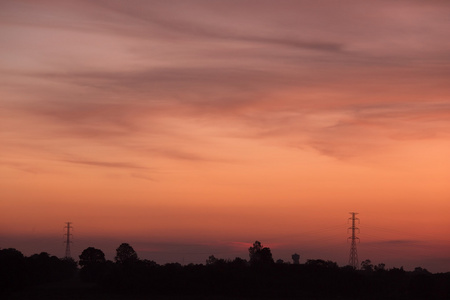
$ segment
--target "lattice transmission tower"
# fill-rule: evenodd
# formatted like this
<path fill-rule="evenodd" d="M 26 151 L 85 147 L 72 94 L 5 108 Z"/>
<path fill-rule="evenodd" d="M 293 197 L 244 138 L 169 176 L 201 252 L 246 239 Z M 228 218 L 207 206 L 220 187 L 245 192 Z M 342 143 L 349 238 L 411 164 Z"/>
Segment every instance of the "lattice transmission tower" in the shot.
<path fill-rule="evenodd" d="M 358 269 L 359 265 L 359 263 L 356 244 L 356 240 L 360 241 L 356 234 L 357 229 L 359 234 L 359 228 L 356 227 L 356 222 L 357 220 L 359 224 L 359 218 L 355 218 L 358 213 L 354 212 L 349 213 L 353 216 L 352 217 L 348 219 L 352 221 L 352 226 L 347 229 L 350 230 L 351 228 L 352 236 L 347 238 L 352 240 L 351 241 L 351 245 L 349 259 L 349 265 L 353 267 L 354 269 Z"/>
<path fill-rule="evenodd" d="M 65 258 L 71 258 L 70 247 L 71 242 L 72 244 L 71 238 L 72 234 L 69 232 L 74 228 L 70 225 L 72 224 L 71 222 L 67 222 L 65 227 L 63 227 L 67 230 L 65 234 L 66 238 L 65 245 L 66 243 Z"/>

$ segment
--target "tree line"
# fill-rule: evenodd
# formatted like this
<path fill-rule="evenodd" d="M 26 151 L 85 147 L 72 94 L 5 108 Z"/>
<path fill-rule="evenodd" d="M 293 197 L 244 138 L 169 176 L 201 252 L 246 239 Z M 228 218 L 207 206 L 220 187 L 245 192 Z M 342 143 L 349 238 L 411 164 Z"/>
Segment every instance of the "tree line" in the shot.
<path fill-rule="evenodd" d="M 217 258 L 212 255 L 207 258 L 204 264 L 191 264 L 183 266 L 177 262 L 160 265 L 153 261 L 139 258 L 135 250 L 127 243 L 122 243 L 116 250 L 114 261 L 106 260 L 103 250 L 88 246 L 79 256 L 78 269 L 76 262 L 70 259 L 60 259 L 45 253 L 25 257 L 15 249 L 0 249 L 1 292 L 20 289 L 30 285 L 79 277 L 83 282 L 91 284 L 104 293 L 145 295 L 200 296 L 206 297 L 213 295 L 225 297 L 258 298 L 262 299 L 275 298 L 344 299 L 450 299 L 450 273 L 433 274 L 420 267 L 411 272 L 398 268 L 387 269 L 383 264 L 373 265 L 370 260 L 362 261 L 360 271 L 348 266 L 340 266 L 332 261 L 319 259 L 307 261 L 300 265 L 298 253 L 293 255 L 293 263 L 286 263 L 280 260 L 274 261 L 270 248 L 263 246 L 258 240 L 249 249 L 249 260 L 237 257 L 233 260 Z"/>
<path fill-rule="evenodd" d="M 61 259 L 44 252 L 26 257 L 19 251 L 13 248 L 0 249 L 0 295 L 13 291 L 20 290 L 28 286 L 42 284 L 59 281 L 72 278 L 77 274 L 77 263 L 71 259 Z"/>

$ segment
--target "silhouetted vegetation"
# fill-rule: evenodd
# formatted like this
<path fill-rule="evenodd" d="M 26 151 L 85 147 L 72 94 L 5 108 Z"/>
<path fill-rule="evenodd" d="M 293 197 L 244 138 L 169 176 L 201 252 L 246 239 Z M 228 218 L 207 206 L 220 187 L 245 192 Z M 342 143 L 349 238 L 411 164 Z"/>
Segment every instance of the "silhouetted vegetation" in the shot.
<path fill-rule="evenodd" d="M 128 243 L 123 243 L 116 249 L 116 253 L 115 260 L 118 263 L 123 263 L 121 264 L 128 263 L 133 263 L 137 261 L 138 259 L 137 253 L 135 251 Z"/>
<path fill-rule="evenodd" d="M 92 247 L 87 247 L 82 253 L 79 257 L 80 258 L 79 263 L 81 267 L 80 274 L 81 279 L 86 282 L 91 282 L 96 283 L 100 282 L 102 278 L 107 272 L 107 266 L 106 262 L 105 255 L 102 250 Z"/>
<path fill-rule="evenodd" d="M 43 252 L 39 254 L 35 254 L 29 257 L 25 257 L 21 252 L 15 249 L 0 249 L 0 294 L 9 294 L 10 292 L 22 289 L 28 286 L 47 283 L 51 282 L 55 282 L 71 278 L 75 275 L 77 269 L 75 260 L 70 259 L 60 259 L 55 256 L 51 256 L 47 253 Z"/>
<path fill-rule="evenodd" d="M 123 243 L 116 250 L 115 262 L 106 260 L 102 250 L 91 247 L 86 248 L 79 257 L 80 279 L 78 294 L 71 290 L 75 297 L 66 299 L 109 297 L 114 294 L 115 299 L 138 298 L 180 299 L 187 298 L 252 299 L 256 298 L 263 299 L 406 299 L 450 299 L 450 273 L 433 274 L 420 267 L 411 272 L 398 268 L 386 269 L 384 264 L 373 265 L 370 260 L 364 260 L 361 264 L 361 270 L 356 270 L 349 266 L 339 266 L 333 261 L 318 259 L 308 260 L 303 264 L 299 263 L 299 254 L 292 255 L 293 263 L 286 263 L 281 260 L 274 262 L 270 248 L 264 246 L 257 240 L 249 250 L 249 260 L 238 258 L 230 260 L 209 256 L 204 264 L 191 264 L 183 266 L 178 263 L 160 265 L 152 261 L 139 259 L 137 254 L 129 244 Z M 77 264 L 72 260 L 59 259 L 46 253 L 25 257 L 16 249 L 4 249 L 0 251 L 1 292 L 6 295 L 11 292 L 21 290 L 28 286 L 74 278 Z M 82 295 L 83 283 L 88 284 L 89 289 Z M 25 296 L 14 299 L 24 299 L 29 296 Z"/>
<path fill-rule="evenodd" d="M 259 241 L 255 241 L 252 247 L 249 248 L 250 264 L 253 266 L 269 266 L 274 263 L 274 262 L 270 248 L 266 247 L 262 247 L 264 246 Z"/>

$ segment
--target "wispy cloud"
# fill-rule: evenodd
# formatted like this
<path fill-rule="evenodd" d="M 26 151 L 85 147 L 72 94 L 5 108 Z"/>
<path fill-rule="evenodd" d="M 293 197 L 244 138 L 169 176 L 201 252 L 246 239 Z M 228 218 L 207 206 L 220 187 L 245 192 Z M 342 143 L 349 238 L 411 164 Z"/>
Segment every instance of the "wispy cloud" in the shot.
<path fill-rule="evenodd" d="M 134 163 L 118 162 L 111 162 L 93 161 L 73 160 L 62 160 L 63 162 L 67 162 L 69 163 L 86 165 L 103 167 L 110 168 L 116 168 L 135 169 L 149 169 L 149 168 L 133 164 Z"/>
<path fill-rule="evenodd" d="M 398 239 L 394 240 L 390 240 L 366 242 L 368 245 L 377 245 L 394 246 L 398 245 L 401 246 L 416 245 L 422 243 L 423 243 L 423 241 L 417 240 L 409 240 Z"/>
<path fill-rule="evenodd" d="M 25 163 L 21 163 L 6 161 L 0 161 L 0 165 L 15 169 L 28 173 L 33 174 L 37 174 L 45 172 L 42 168 L 38 167 Z"/>
<path fill-rule="evenodd" d="M 137 173 L 133 173 L 131 174 L 130 175 L 130 176 L 136 178 L 145 180 L 150 181 L 154 181 L 152 182 L 158 181 L 152 177 L 145 175 Z"/>
<path fill-rule="evenodd" d="M 215 129 L 217 135 L 254 139 L 284 139 L 283 144 L 305 149 L 313 149 L 325 155 L 343 158 L 361 154 L 394 141 L 413 139 L 437 138 L 447 135 L 449 108 L 445 96 L 448 92 L 445 86 L 449 75 L 444 66 L 448 64 L 447 45 L 437 38 L 425 43 L 432 36 L 442 36 L 441 23 L 448 5 L 435 2 L 425 5 L 430 14 L 422 14 L 423 3 L 415 2 L 408 6 L 408 14 L 433 22 L 423 22 L 430 29 L 425 36 L 410 18 L 400 18 L 391 12 L 404 7 L 400 4 L 391 5 L 389 10 L 379 4 L 363 5 L 356 1 L 344 8 L 330 1 L 326 7 L 307 1 L 285 1 L 275 7 L 267 2 L 232 2 L 226 5 L 204 1 L 195 1 L 189 4 L 134 1 L 134 5 L 125 5 L 118 1 L 83 2 L 52 5 L 24 1 L 19 4 L 8 4 L 3 14 L 6 27 L 2 33 L 17 32 L 8 47 L 16 47 L 16 51 L 8 51 L 4 104 L 5 110 L 38 124 L 32 131 L 55 139 L 69 138 L 133 149 L 143 135 L 157 141 L 162 137 L 181 142 L 149 148 L 155 153 L 181 160 L 201 161 L 212 159 L 191 149 L 178 149 L 172 145 L 188 141 L 191 133 L 169 127 L 166 119 L 187 120 L 200 128 L 205 124 L 231 124 L 239 130 Z M 42 34 L 51 42 L 44 45 L 27 35 Z M 74 37 L 63 44 L 53 39 L 54 35 Z M 29 64 L 10 64 L 28 56 Z M 39 51 L 28 53 L 31 48 Z"/>

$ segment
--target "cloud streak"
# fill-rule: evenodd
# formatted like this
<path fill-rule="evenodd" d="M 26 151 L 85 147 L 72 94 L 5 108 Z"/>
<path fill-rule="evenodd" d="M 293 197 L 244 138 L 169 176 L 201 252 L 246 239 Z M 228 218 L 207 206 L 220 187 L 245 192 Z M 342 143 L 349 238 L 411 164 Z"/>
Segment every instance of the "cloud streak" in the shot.
<path fill-rule="evenodd" d="M 395 240 L 377 241 L 371 242 L 367 242 L 367 244 L 372 245 L 372 244 L 376 245 L 395 246 L 400 246 L 404 245 L 404 246 L 420 244 L 424 241 L 416 240 L 409 240 L 397 239 Z"/>
<path fill-rule="evenodd" d="M 271 173 L 263 166 L 282 162 L 286 153 L 293 153 L 291 159 L 319 160 L 329 158 L 356 165 L 355 159 L 383 161 L 388 153 L 412 151 L 422 144 L 436 144 L 438 149 L 446 149 L 450 126 L 449 87 L 450 45 L 447 38 L 449 4 L 441 1 L 380 1 L 374 2 L 348 1 L 345 5 L 331 1 L 281 1 L 275 5 L 270 1 L 169 1 L 132 1 L 126 5 L 119 1 L 97 1 L 57 2 L 49 1 L 2 2 L 0 13 L 0 72 L 2 77 L 0 95 L 1 141 L 0 153 L 8 166 L 33 171 L 36 160 L 65 162 L 48 168 L 79 167 L 120 172 L 132 176 L 159 180 L 160 173 L 154 174 L 153 169 L 186 174 L 208 172 L 239 172 L 234 166 L 254 167 L 258 175 Z M 433 157 L 422 153 L 422 148 L 413 154 L 418 157 Z M 280 173 L 295 177 L 286 166 Z M 218 175 L 214 179 L 220 182 L 223 178 Z"/>
<path fill-rule="evenodd" d="M 149 169 L 149 168 L 141 166 L 136 165 L 131 163 L 121 162 L 108 162 L 94 161 L 74 160 L 62 160 L 63 162 L 67 162 L 69 163 L 87 165 L 92 166 L 96 166 L 110 168 L 116 168 L 135 169 Z"/>

